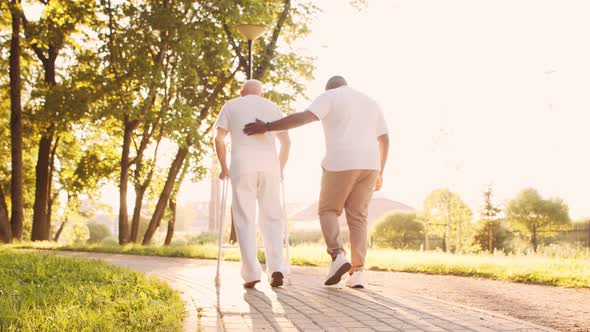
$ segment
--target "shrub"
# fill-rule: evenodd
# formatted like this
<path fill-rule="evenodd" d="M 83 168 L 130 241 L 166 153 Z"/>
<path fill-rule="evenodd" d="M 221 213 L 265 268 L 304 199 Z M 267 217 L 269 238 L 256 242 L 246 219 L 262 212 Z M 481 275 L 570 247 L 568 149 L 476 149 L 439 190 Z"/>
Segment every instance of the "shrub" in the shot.
<path fill-rule="evenodd" d="M 489 251 L 490 226 L 492 233 L 492 241 L 493 251 L 499 250 L 506 251 L 512 251 L 513 248 L 511 243 L 513 239 L 512 233 L 505 222 L 497 220 L 495 221 L 481 220 L 477 223 L 474 238 L 474 243 L 480 246 L 482 250 Z"/>
<path fill-rule="evenodd" d="M 114 246 L 119 244 L 118 239 L 112 236 L 108 236 L 100 241 L 101 244 L 103 245 Z"/>
<path fill-rule="evenodd" d="M 309 229 L 300 229 L 294 230 L 289 232 L 289 241 L 291 245 L 306 243 L 317 243 L 322 242 L 323 236 L 321 230 Z"/>
<path fill-rule="evenodd" d="M 112 236 L 112 233 L 108 226 L 102 223 L 98 222 L 89 222 L 87 225 L 89 232 L 89 237 L 87 243 L 93 244 L 100 243 L 104 239 L 108 237 Z"/>
<path fill-rule="evenodd" d="M 190 237 L 187 241 L 188 246 L 189 245 L 202 245 L 208 243 L 216 243 L 218 238 L 218 234 L 212 233 L 205 232 L 201 233 L 197 236 Z"/>
<path fill-rule="evenodd" d="M 418 221 L 415 213 L 395 212 L 383 216 L 377 223 L 373 232 L 372 239 L 377 246 L 394 248 L 413 249 L 418 249 L 423 241 L 423 227 L 422 223 Z"/>
<path fill-rule="evenodd" d="M 171 243 L 171 246 L 176 247 L 180 247 L 187 246 L 188 243 L 186 239 L 182 238 L 176 238 L 178 239 L 174 239 Z"/>

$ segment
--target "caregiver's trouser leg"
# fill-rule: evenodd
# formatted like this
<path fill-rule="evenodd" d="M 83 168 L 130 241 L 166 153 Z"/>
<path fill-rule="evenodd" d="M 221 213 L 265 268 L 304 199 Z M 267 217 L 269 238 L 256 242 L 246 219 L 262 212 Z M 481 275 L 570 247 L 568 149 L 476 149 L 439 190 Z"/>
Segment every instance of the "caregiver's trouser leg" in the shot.
<path fill-rule="evenodd" d="M 241 254 L 242 265 L 241 274 L 244 281 L 248 282 L 260 279 L 262 271 L 257 257 L 256 232 L 255 222 L 256 218 L 256 201 L 259 208 L 258 218 L 265 249 L 267 268 L 267 273 L 278 272 L 284 272 L 282 252 L 283 232 L 282 211 L 280 203 L 280 175 L 270 172 L 257 172 L 255 173 L 248 173 L 232 176 L 233 201 L 232 205 L 236 230 Z"/>
<path fill-rule="evenodd" d="M 340 234 L 340 226 L 337 219 L 345 209 L 347 220 L 350 233 L 351 256 L 352 266 L 351 271 L 363 270 L 367 247 L 367 222 L 368 208 L 379 172 L 375 170 L 351 170 L 334 172 L 323 170 L 319 206 L 319 214 L 322 231 L 327 247 L 327 252 L 334 258 L 340 253 L 344 253 L 343 244 Z"/>

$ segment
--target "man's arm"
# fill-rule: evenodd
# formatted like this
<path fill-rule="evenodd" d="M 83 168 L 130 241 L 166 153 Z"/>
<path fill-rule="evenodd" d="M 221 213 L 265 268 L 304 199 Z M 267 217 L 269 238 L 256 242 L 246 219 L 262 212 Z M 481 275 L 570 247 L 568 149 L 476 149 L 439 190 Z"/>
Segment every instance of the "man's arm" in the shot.
<path fill-rule="evenodd" d="M 302 112 L 298 112 L 287 116 L 279 120 L 272 122 L 264 122 L 258 119 L 254 122 L 248 124 L 244 127 L 243 131 L 246 135 L 250 135 L 263 134 L 270 131 L 285 131 L 294 128 L 302 126 L 315 121 L 319 120 L 317 116 L 310 111 L 306 111 Z"/>
<path fill-rule="evenodd" d="M 375 191 L 377 191 L 381 189 L 383 182 L 383 174 L 386 163 L 387 162 L 389 146 L 389 139 L 388 134 L 385 134 L 378 137 L 380 155 L 381 167 L 379 175 L 375 189 Z"/>
<path fill-rule="evenodd" d="M 280 164 L 281 175 L 283 175 L 283 172 L 286 164 L 288 160 L 290 148 L 290 140 L 289 135 L 287 131 L 284 131 L 277 134 L 277 137 L 280 143 L 280 150 L 279 154 Z"/>
<path fill-rule="evenodd" d="M 217 128 L 217 133 L 214 141 L 215 143 L 215 147 L 218 159 L 221 166 L 221 172 L 219 176 L 220 180 L 230 176 L 228 165 L 227 167 L 226 148 L 225 139 L 228 133 L 226 129 L 221 128 Z"/>

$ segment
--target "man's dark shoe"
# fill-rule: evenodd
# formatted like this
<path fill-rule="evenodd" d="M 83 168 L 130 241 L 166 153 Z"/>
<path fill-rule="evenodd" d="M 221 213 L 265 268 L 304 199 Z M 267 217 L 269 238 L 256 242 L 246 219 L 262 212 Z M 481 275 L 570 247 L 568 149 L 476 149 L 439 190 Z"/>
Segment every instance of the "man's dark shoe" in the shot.
<path fill-rule="evenodd" d="M 279 287 L 283 285 L 283 281 L 284 277 L 282 273 L 280 272 L 275 272 L 271 274 L 270 283 L 271 287 Z"/>
<path fill-rule="evenodd" d="M 243 284 L 244 288 L 251 289 L 249 288 L 254 288 L 255 285 L 261 281 L 259 280 L 255 280 L 253 281 L 247 282 Z"/>

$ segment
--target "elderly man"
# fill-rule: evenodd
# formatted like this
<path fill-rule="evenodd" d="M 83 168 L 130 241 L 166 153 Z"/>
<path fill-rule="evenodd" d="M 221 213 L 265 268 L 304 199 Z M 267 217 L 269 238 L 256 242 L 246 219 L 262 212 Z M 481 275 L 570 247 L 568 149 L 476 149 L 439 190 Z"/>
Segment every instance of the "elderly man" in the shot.
<path fill-rule="evenodd" d="M 347 271 L 350 275 L 345 285 L 355 288 L 365 288 L 363 269 L 367 248 L 367 221 L 368 207 L 373 191 L 381 188 L 384 168 L 387 158 L 389 143 L 387 128 L 382 111 L 374 101 L 365 95 L 347 86 L 345 79 L 340 76 L 333 76 L 326 84 L 326 92 L 321 95 L 303 112 L 295 113 L 276 121 L 258 119 L 244 127 L 244 132 L 248 135 L 266 134 L 273 131 L 282 131 L 301 126 L 321 119 L 324 128 L 326 147 L 326 154 L 322 164 L 323 171 L 318 211 L 323 235 L 327 246 L 327 251 L 333 259 L 324 285 L 333 285 L 338 283 Z M 352 264 L 347 260 L 340 235 L 338 219 L 344 209 L 350 233 L 351 256 Z"/>
<path fill-rule="evenodd" d="M 262 270 L 257 258 L 256 233 L 255 221 L 256 215 L 256 207 L 258 202 L 258 222 L 261 230 L 266 256 L 266 268 L 272 288 L 282 286 L 285 269 L 283 262 L 283 216 L 280 199 L 280 189 L 282 173 L 288 158 L 290 143 L 288 133 L 282 130 L 276 134 L 270 132 L 255 136 L 247 136 L 242 131 L 244 125 L 256 119 L 267 121 L 276 121 L 283 117 L 281 110 L 277 105 L 263 97 L 261 81 L 247 80 L 243 86 L 240 97 L 230 100 L 223 106 L 215 125 L 217 132 L 215 139 L 215 146 L 221 169 L 220 179 L 230 177 L 232 185 L 233 197 L 232 208 L 242 262 L 241 275 L 244 280 L 244 287 L 251 288 L 260 281 Z M 225 138 L 229 132 L 231 140 L 231 169 L 227 165 Z M 280 152 L 277 156 L 275 140 L 280 140 Z"/>

